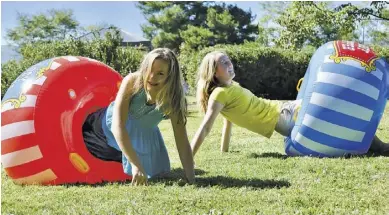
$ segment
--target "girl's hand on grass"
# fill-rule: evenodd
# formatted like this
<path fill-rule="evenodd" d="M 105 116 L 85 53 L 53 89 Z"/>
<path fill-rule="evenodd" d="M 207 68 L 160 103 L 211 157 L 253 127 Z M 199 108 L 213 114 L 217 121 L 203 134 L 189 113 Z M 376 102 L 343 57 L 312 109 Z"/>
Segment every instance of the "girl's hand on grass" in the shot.
<path fill-rule="evenodd" d="M 195 180 L 193 179 L 191 180 L 186 180 L 187 184 L 191 185 L 195 183 Z"/>
<path fill-rule="evenodd" d="M 185 177 L 178 180 L 178 185 L 181 186 L 187 185 L 191 185 L 195 183 L 195 179 L 194 177 L 190 177 L 190 179 L 187 178 L 189 177 Z"/>
<path fill-rule="evenodd" d="M 136 166 L 132 166 L 132 185 L 138 186 L 139 185 L 148 185 L 147 180 L 147 175 L 143 172 L 137 167 Z"/>
<path fill-rule="evenodd" d="M 193 175 L 189 176 L 190 177 L 186 176 L 185 178 L 185 180 L 188 184 L 192 184 L 195 183 L 195 176 L 194 175 L 192 176 Z"/>

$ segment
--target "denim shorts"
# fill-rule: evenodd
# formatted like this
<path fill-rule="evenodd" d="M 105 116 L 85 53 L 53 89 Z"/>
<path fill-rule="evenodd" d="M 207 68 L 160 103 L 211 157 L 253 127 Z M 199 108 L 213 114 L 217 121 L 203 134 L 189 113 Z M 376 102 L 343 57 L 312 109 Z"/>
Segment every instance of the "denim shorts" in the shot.
<path fill-rule="evenodd" d="M 288 136 L 290 135 L 295 123 L 299 111 L 301 107 L 301 104 L 302 100 L 296 100 L 292 101 L 289 101 L 282 104 L 280 114 L 275 130 L 279 133 L 284 136 Z"/>

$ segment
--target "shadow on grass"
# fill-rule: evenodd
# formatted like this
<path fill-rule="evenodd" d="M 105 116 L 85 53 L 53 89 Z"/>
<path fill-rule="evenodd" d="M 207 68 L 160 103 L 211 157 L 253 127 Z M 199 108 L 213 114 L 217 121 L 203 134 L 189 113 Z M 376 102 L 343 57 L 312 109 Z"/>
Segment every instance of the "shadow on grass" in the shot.
<path fill-rule="evenodd" d="M 185 174 L 182 168 L 174 168 L 176 169 L 172 169 L 171 171 L 161 175 L 154 177 L 148 181 L 152 182 L 165 182 L 163 181 L 170 182 L 176 182 L 182 180 L 183 180 Z M 203 174 L 207 173 L 207 172 L 200 169 L 195 169 L 195 176 L 203 175 Z"/>
<path fill-rule="evenodd" d="M 232 188 L 247 187 L 257 189 L 274 188 L 289 187 L 290 183 L 288 181 L 280 180 L 272 180 L 250 179 L 241 179 L 223 176 L 199 177 L 199 172 L 206 172 L 196 169 L 196 181 L 194 186 L 199 187 L 210 187 L 217 186 L 223 188 Z M 162 183 L 167 186 L 171 186 L 176 184 L 179 186 L 183 186 L 188 184 L 182 180 L 184 173 L 182 169 L 178 168 L 179 169 L 174 169 L 171 173 L 163 177 L 161 177 L 150 180 L 151 183 Z"/>
<path fill-rule="evenodd" d="M 68 188 L 73 187 L 83 186 L 96 187 L 103 187 L 109 185 L 117 184 L 122 185 L 129 185 L 131 184 L 131 180 L 127 180 L 123 181 L 114 181 L 116 182 L 105 181 L 93 184 L 90 184 L 82 182 L 72 183 L 62 184 L 62 186 L 64 186 Z"/>
<path fill-rule="evenodd" d="M 272 152 L 268 153 L 262 153 L 260 154 L 256 153 L 252 153 L 248 155 L 248 158 L 275 158 L 282 159 L 293 158 L 293 156 L 286 156 L 288 155 Z M 351 155 L 349 154 L 342 157 L 332 157 L 335 158 L 351 159 L 356 158 L 363 158 L 384 156 L 388 157 L 389 155 L 383 155 L 371 152 L 367 152 L 367 153 L 359 155 Z M 302 156 L 295 156 L 298 157 L 304 157 Z M 308 157 L 310 156 L 305 156 Z M 316 157 L 319 158 L 321 157 Z"/>
<path fill-rule="evenodd" d="M 241 153 L 241 151 L 239 150 L 232 150 L 228 151 L 228 153 Z"/>
<path fill-rule="evenodd" d="M 193 111 L 189 110 L 187 116 L 187 118 L 197 118 L 198 116 L 198 112 L 197 111 Z"/>
<path fill-rule="evenodd" d="M 177 181 L 182 180 L 184 173 L 183 169 L 179 168 L 178 169 L 174 169 L 169 172 L 165 173 L 162 175 L 154 177 L 153 178 L 148 180 L 148 181 L 152 183 L 161 180 L 167 179 L 167 180 L 171 179 L 175 179 Z M 93 184 L 83 183 L 85 182 L 79 183 L 81 182 L 75 183 L 71 183 L 63 184 L 63 186 L 68 187 L 81 186 L 100 187 L 101 187 L 114 184 L 125 185 L 129 185 L 131 184 L 131 180 L 127 180 L 123 181 L 119 181 L 111 182 L 105 181 Z M 200 169 L 195 169 L 195 174 L 196 176 L 205 174 L 206 172 Z"/>
<path fill-rule="evenodd" d="M 357 158 L 363 158 L 367 157 L 365 158 L 372 157 L 378 157 L 382 156 L 385 157 L 389 157 L 389 152 L 384 154 L 381 154 L 368 151 L 367 153 L 359 155 L 347 155 L 342 158 L 348 159 Z"/>
<path fill-rule="evenodd" d="M 286 159 L 290 157 L 288 156 L 283 154 L 272 152 L 268 152 L 270 153 L 262 153 L 260 154 L 256 153 L 252 153 L 248 155 L 248 158 L 273 158 Z"/>
<path fill-rule="evenodd" d="M 251 179 L 240 179 L 222 176 L 214 176 L 210 177 L 202 178 L 197 178 L 196 181 L 196 186 L 201 187 L 218 186 L 224 188 L 250 187 L 255 189 L 274 188 L 289 187 L 290 185 L 291 184 L 287 181 L 283 180 L 273 180 Z"/>

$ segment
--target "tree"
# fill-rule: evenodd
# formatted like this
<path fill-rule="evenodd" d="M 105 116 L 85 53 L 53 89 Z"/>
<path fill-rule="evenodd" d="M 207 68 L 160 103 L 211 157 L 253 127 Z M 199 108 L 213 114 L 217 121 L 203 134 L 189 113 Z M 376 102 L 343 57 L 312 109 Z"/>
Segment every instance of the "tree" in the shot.
<path fill-rule="evenodd" d="M 389 21 L 389 16 L 388 18 L 386 12 L 389 6 L 389 2 L 383 1 L 372 1 L 368 7 L 360 8 L 355 5 L 350 4 L 352 3 L 343 4 L 335 8 L 335 11 L 340 11 L 344 9 L 345 8 L 347 8 L 347 12 L 349 16 L 353 16 L 355 18 L 359 21 L 366 18 L 370 19 L 371 17 Z"/>
<path fill-rule="evenodd" d="M 238 26 L 238 22 L 234 21 L 234 17 L 226 10 L 218 12 L 215 8 L 209 8 L 207 12 L 207 19 L 206 24 L 211 32 L 217 32 L 219 33 L 215 35 L 215 42 L 220 43 L 225 43 L 223 44 L 231 43 L 228 41 L 237 41 L 237 35 L 233 33 Z"/>
<path fill-rule="evenodd" d="M 329 6 L 327 2 L 321 2 L 317 3 L 311 2 L 292 2 L 282 15 L 275 21 L 283 27 L 278 38 L 275 40 L 276 44 L 284 48 L 301 49 L 304 45 L 309 44 L 317 47 L 328 41 L 339 39 L 343 39 L 347 40 L 354 39 L 356 36 L 352 33 L 355 29 L 355 17 L 347 15 L 351 8 L 349 7 L 345 7 L 341 10 L 337 11 L 333 11 L 328 8 Z"/>
<path fill-rule="evenodd" d="M 209 44 L 209 42 L 214 40 L 215 39 L 215 35 L 208 29 L 201 27 L 196 27 L 192 25 L 190 25 L 187 30 L 179 32 L 181 37 L 185 43 L 183 43 L 181 49 L 186 48 L 193 49 L 193 50 L 205 48 L 205 46 Z"/>
<path fill-rule="evenodd" d="M 369 26 L 368 36 L 370 37 L 371 43 L 381 46 L 389 46 L 389 21 L 384 19 L 375 19 L 371 21 L 373 22 L 371 26 Z M 389 9 L 386 9 L 381 12 L 382 17 L 389 18 Z"/>
<path fill-rule="evenodd" d="M 374 1 L 369 4 L 365 5 L 364 7 L 360 8 L 350 3 L 341 5 L 334 10 L 338 11 L 348 7 L 348 15 L 354 17 L 355 20 L 361 25 L 363 29 L 362 34 L 362 44 L 367 40 L 371 43 L 377 45 L 389 45 L 389 2 L 385 1 Z M 368 31 L 365 34 L 365 29 Z"/>
<path fill-rule="evenodd" d="M 18 18 L 19 25 L 12 29 L 7 29 L 7 39 L 17 44 L 21 44 L 39 41 L 43 41 L 62 40 L 68 37 L 73 33 L 76 33 L 79 23 L 73 18 L 73 14 L 72 10 L 57 10 L 53 9 L 49 10 L 47 14 L 41 13 L 37 15 L 32 16 L 24 14 L 18 14 L 17 20 Z"/>
<path fill-rule="evenodd" d="M 279 31 L 279 27 L 275 27 L 274 25 L 271 21 L 272 17 L 269 15 L 265 15 L 259 20 L 258 27 L 258 35 L 256 41 L 257 42 L 262 45 L 266 46 L 270 46 L 273 42 L 274 38 L 278 37 L 277 36 L 277 32 Z"/>
<path fill-rule="evenodd" d="M 389 18 L 386 14 L 388 2 L 373 2 L 368 4 L 358 5 L 353 5 L 352 3 L 342 4 L 335 6 L 327 2 L 293 2 L 286 4 L 282 2 L 277 4 L 263 2 L 259 4 L 267 14 L 261 19 L 258 26 L 259 34 L 257 41 L 262 44 L 267 45 L 272 42 L 283 48 L 300 49 L 307 45 L 317 47 L 328 41 L 341 39 L 346 40 L 358 40 L 362 34 L 356 31 L 358 25 L 373 27 L 369 35 L 373 41 L 385 41 L 386 30 L 377 30 L 377 26 L 371 26 L 371 19 L 387 20 Z"/>
<path fill-rule="evenodd" d="M 114 27 L 114 26 L 109 24 L 105 22 L 101 22 L 103 23 L 93 24 L 95 25 L 89 25 L 85 27 L 82 27 L 78 30 L 84 34 L 87 33 L 99 31 L 102 29 L 111 28 L 109 27 Z"/>
<path fill-rule="evenodd" d="M 259 5 L 261 9 L 263 15 L 262 16 L 258 23 L 258 36 L 256 40 L 256 42 L 257 42 L 262 45 L 269 46 L 274 44 L 275 39 L 279 37 L 279 33 L 281 30 L 281 26 L 276 23 L 276 19 L 287 9 L 290 3 L 288 2 L 270 2 L 262 1 L 264 2 L 259 2 Z"/>
<path fill-rule="evenodd" d="M 257 30 L 255 25 L 250 24 L 254 18 L 250 11 L 245 11 L 234 5 L 219 4 L 214 2 L 139 2 L 138 6 L 148 21 L 149 23 L 142 26 L 145 37 L 151 40 L 154 47 L 167 47 L 177 51 L 182 43 L 184 47 L 188 47 L 196 49 L 220 43 L 237 44 L 243 43 L 246 40 L 253 41 Z M 200 38 L 195 38 L 195 35 Z"/>

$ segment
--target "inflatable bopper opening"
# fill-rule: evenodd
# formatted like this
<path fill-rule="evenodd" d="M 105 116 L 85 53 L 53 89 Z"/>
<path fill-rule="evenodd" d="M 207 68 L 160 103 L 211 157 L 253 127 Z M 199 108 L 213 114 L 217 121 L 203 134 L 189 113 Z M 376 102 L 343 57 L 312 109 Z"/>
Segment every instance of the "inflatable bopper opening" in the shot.
<path fill-rule="evenodd" d="M 90 154 L 85 145 L 82 134 L 82 125 L 88 115 L 100 108 L 108 106 L 110 102 L 114 100 L 122 78 L 120 74 L 104 64 L 92 59 L 81 57 L 66 56 L 46 60 L 33 66 L 21 74 L 12 84 L 5 95 L 2 102 L 2 140 L 1 144 L 2 164 L 7 174 L 15 183 L 24 184 L 58 184 L 79 182 L 92 184 L 104 181 L 120 181 L 131 178 L 123 172 L 121 163 L 115 162 L 103 161 Z"/>
<path fill-rule="evenodd" d="M 342 41 L 333 41 L 322 46 L 314 53 L 302 83 L 297 98 L 303 100 L 290 136 L 285 138 L 285 148 L 286 154 L 293 156 L 337 157 L 352 154 L 365 154 L 370 146 L 380 121 L 387 101 L 389 97 L 389 64 L 382 58 L 378 58 L 374 52 L 367 47 L 356 42 Z"/>

